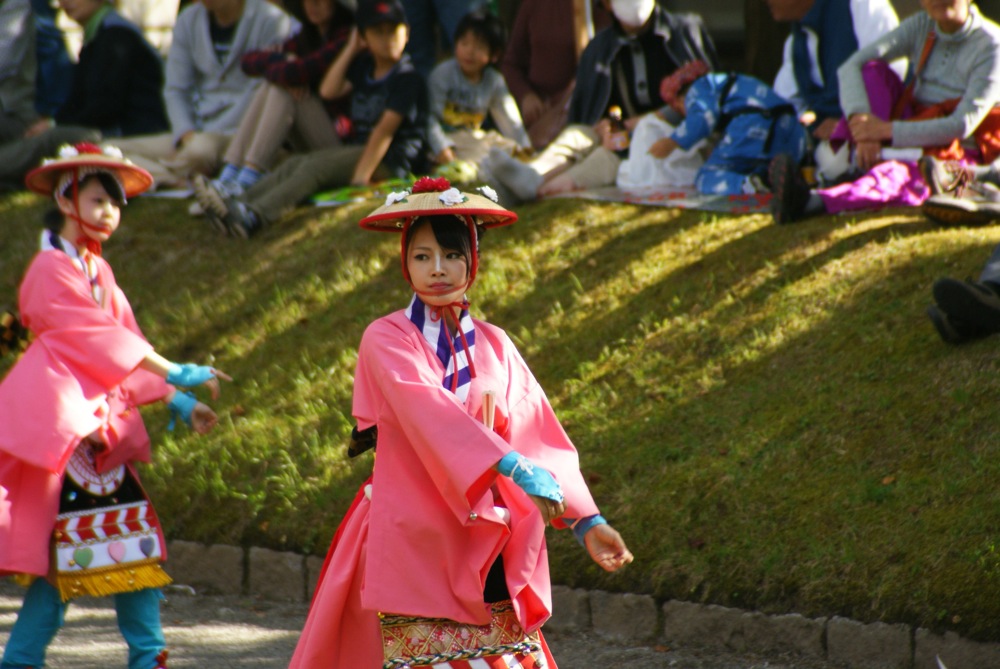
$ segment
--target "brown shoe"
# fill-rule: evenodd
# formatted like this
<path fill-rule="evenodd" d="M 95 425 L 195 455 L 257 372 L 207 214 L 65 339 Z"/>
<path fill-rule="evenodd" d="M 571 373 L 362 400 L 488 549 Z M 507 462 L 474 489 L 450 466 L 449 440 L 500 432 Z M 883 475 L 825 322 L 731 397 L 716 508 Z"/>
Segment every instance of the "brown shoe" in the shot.
<path fill-rule="evenodd" d="M 952 193 L 959 197 L 963 196 L 966 185 L 975 180 L 970 168 L 957 161 L 942 161 L 926 154 L 918 160 L 918 167 L 933 196 Z"/>
<path fill-rule="evenodd" d="M 939 194 L 931 196 L 921 206 L 924 215 L 941 225 L 953 227 L 972 227 L 988 225 L 1000 220 L 1000 203 L 984 197 L 957 197 L 950 195 Z"/>

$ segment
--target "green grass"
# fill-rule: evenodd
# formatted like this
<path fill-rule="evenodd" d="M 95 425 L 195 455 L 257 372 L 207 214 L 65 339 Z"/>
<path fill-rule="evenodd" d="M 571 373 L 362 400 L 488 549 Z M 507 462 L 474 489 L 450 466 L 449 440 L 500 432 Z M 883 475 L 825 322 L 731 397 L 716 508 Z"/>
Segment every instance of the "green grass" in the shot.
<path fill-rule="evenodd" d="M 996 338 L 957 348 L 941 344 L 923 313 L 936 277 L 975 275 L 1000 237 L 1000 228 L 939 229 L 912 211 L 818 219 L 779 229 L 765 216 L 731 216 L 558 199 L 523 207 L 519 224 L 486 236 L 482 273 L 472 296 L 477 314 L 507 328 L 537 375 L 578 447 L 594 496 L 635 552 L 637 562 L 615 576 L 597 570 L 567 534 L 550 532 L 550 557 L 556 583 L 763 610 L 915 624 L 1000 641 L 1000 421 L 996 407 L 1000 384 Z M 148 338 L 170 359 L 213 363 L 236 377 L 218 404 L 221 427 L 207 438 L 166 430 L 167 412 L 158 406 L 144 410 L 155 445 L 155 462 L 142 473 L 171 537 L 323 553 L 342 513 L 371 465 L 370 456 L 346 460 L 352 374 L 358 341 L 366 324 L 409 300 L 398 266 L 398 236 L 360 232 L 355 223 L 374 203 L 324 210 L 306 209 L 247 244 L 218 238 L 204 223 L 185 216 L 186 203 L 139 199 L 127 209 L 125 225 L 105 250 Z M 25 194 L 0 199 L 5 236 L 0 249 L 0 304 L 13 302 L 19 278 L 36 245 L 44 201 Z"/>

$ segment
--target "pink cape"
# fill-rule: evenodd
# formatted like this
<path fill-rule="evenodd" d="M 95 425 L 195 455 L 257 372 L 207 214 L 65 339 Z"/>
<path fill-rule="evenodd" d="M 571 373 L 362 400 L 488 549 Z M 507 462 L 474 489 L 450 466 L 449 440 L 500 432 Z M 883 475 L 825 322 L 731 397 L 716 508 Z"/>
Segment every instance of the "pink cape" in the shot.
<path fill-rule="evenodd" d="M 98 465 L 103 471 L 123 463 L 149 460 L 149 439 L 136 406 L 162 399 L 171 389 L 160 376 L 136 368 L 152 348 L 142 335 L 127 300 L 115 281 L 109 264 L 98 258 L 98 282 L 105 294 L 103 306 L 96 304 L 86 277 L 64 252 L 52 250 L 38 254 L 29 267 L 18 293 L 22 320 L 36 338 L 0 384 L 0 573 L 47 574 L 50 536 L 58 509 L 58 498 L 64 466 L 81 439 L 99 430 L 109 447 L 99 456 Z"/>
<path fill-rule="evenodd" d="M 466 404 L 442 386 L 443 366 L 402 310 L 372 323 L 362 339 L 355 379 L 354 412 L 361 428 L 378 425 L 379 434 L 370 501 L 359 493 L 337 533 L 290 667 L 343 669 L 383 665 L 378 612 L 450 619 L 464 623 L 485 624 L 491 619 L 482 598 L 486 575 L 499 553 L 503 554 L 507 584 L 519 621 L 526 630 L 535 631 L 551 616 L 551 594 L 543 522 L 534 504 L 510 479 L 497 475 L 492 466 L 513 448 L 553 473 L 566 493 L 567 517 L 582 517 L 599 513 L 580 472 L 577 452 L 559 424 L 544 394 L 506 334 L 485 322 L 476 321 L 475 376 Z M 487 389 L 496 392 L 495 431 L 486 430 L 482 421 L 482 393 Z M 494 484 L 512 517 L 508 526 L 494 510 Z"/>

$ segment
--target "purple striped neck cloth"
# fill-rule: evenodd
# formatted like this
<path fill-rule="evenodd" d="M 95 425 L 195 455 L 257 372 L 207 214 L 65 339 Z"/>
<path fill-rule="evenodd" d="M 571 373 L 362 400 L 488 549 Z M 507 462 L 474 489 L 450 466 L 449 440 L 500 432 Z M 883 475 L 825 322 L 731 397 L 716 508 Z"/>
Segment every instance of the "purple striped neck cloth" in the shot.
<path fill-rule="evenodd" d="M 475 329 L 472 319 L 467 308 L 462 309 L 459 318 L 459 327 L 454 336 L 450 336 L 444 321 L 443 310 L 425 304 L 415 293 L 406 312 L 407 316 L 421 332 L 428 343 L 442 362 L 445 372 L 442 382 L 445 388 L 452 390 L 461 402 L 466 402 L 474 372 Z"/>

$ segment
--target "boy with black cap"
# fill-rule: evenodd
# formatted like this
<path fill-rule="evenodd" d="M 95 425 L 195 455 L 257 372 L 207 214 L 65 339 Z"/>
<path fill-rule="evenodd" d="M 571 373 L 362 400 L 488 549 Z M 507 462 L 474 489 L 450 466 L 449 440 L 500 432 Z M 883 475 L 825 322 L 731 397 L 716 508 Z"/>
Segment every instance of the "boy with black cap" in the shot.
<path fill-rule="evenodd" d="M 241 195 L 234 198 L 217 193 L 206 213 L 217 228 L 231 235 L 247 238 L 265 225 L 277 220 L 289 209 L 310 195 L 322 190 L 348 185 L 364 186 L 391 177 L 405 177 L 427 171 L 428 94 L 425 80 L 414 68 L 404 50 L 410 33 L 404 11 L 398 0 L 359 0 L 356 14 L 357 28 L 330 67 L 319 87 L 319 94 L 328 100 L 350 94 L 350 115 L 353 133 L 347 144 L 311 152 L 290 159 Z"/>

